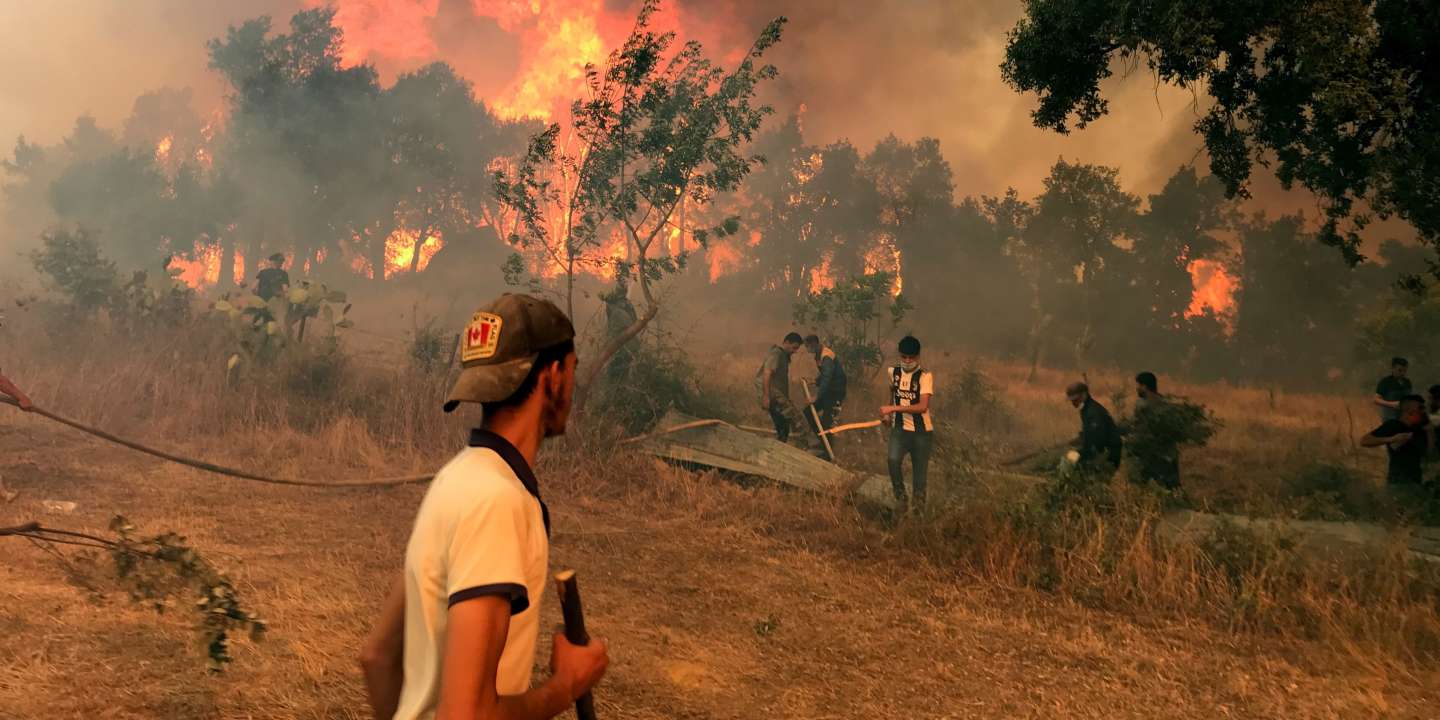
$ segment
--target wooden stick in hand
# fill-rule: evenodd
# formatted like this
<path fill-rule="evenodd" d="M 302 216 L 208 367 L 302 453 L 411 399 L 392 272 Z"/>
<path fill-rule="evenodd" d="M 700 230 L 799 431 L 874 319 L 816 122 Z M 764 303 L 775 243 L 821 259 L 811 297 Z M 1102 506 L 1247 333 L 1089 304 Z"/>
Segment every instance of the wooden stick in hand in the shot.
<path fill-rule="evenodd" d="M 582 646 L 589 644 L 590 638 L 586 630 L 583 611 L 574 570 L 564 570 L 555 575 L 564 624 L 565 638 L 572 644 Z M 588 691 L 577 699 L 575 705 L 576 713 L 579 720 L 595 720 L 596 716 L 594 707 L 592 694 Z"/>

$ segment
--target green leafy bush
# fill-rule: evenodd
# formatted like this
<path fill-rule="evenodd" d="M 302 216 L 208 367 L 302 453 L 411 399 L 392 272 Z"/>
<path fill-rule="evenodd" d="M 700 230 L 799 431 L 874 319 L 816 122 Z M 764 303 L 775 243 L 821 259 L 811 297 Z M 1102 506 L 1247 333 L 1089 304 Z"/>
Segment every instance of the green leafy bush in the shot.
<path fill-rule="evenodd" d="M 75 311 L 88 314 L 109 307 L 120 293 L 119 275 L 114 262 L 105 258 L 95 237 L 82 228 L 72 232 L 62 229 L 42 234 L 42 246 L 31 253 L 32 263 L 50 288 L 62 294 Z"/>
<path fill-rule="evenodd" d="M 836 353 L 844 367 L 859 370 L 861 375 L 871 373 L 880 366 L 885 356 L 880 344 L 886 335 L 895 329 L 912 307 L 902 295 L 891 295 L 895 276 L 889 273 L 877 272 L 848 278 L 818 292 L 808 293 L 797 301 L 793 309 L 793 319 L 798 325 L 815 329 Z"/>
<path fill-rule="evenodd" d="M 724 397 L 724 393 L 705 387 L 701 375 L 682 348 L 669 334 L 651 331 L 630 343 L 634 351 L 620 373 L 608 373 L 602 377 L 589 411 L 592 417 L 603 418 L 605 423 L 631 434 L 641 433 L 651 428 L 672 408 L 689 415 L 705 418 L 720 418 L 730 414 L 717 398 Z"/>

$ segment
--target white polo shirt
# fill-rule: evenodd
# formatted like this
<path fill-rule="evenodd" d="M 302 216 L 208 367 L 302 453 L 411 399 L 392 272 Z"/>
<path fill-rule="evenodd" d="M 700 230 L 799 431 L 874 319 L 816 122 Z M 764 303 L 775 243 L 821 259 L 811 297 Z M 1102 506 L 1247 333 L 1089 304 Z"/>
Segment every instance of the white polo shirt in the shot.
<path fill-rule="evenodd" d="M 469 444 L 437 473 L 420 507 L 407 549 L 404 573 L 406 589 L 404 651 L 404 683 L 395 720 L 429 720 L 438 703 L 449 606 L 477 597 L 496 594 L 509 598 L 512 613 L 508 633 L 497 671 L 497 692 L 502 695 L 520 694 L 529 690 L 538 635 L 540 601 L 548 581 L 548 512 L 540 500 L 533 473 L 521 454 L 507 440 L 489 431 L 474 430 Z"/>

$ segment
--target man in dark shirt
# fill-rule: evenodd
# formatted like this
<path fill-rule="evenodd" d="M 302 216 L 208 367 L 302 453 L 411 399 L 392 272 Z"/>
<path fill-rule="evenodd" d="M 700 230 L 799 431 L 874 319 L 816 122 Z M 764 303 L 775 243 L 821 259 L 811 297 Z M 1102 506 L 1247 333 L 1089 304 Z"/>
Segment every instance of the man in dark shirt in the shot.
<path fill-rule="evenodd" d="M 1088 386 L 1081 381 L 1068 386 L 1065 392 L 1070 403 L 1079 410 L 1082 426 L 1079 436 L 1072 443 L 1079 451 L 1079 463 L 1082 468 L 1092 471 L 1105 469 L 1112 473 L 1121 461 L 1122 442 L 1117 426 L 1107 409 L 1091 397 Z"/>
<path fill-rule="evenodd" d="M 283 268 L 286 257 L 282 254 L 277 253 L 269 257 L 271 267 L 260 270 L 256 277 L 256 294 L 262 299 L 268 301 L 283 294 L 288 288 L 290 281 L 288 274 Z"/>
<path fill-rule="evenodd" d="M 1179 485 L 1179 446 L 1172 442 L 1155 442 L 1161 439 L 1153 433 L 1146 433 L 1147 424 L 1156 422 L 1155 416 L 1162 411 L 1166 399 L 1158 390 L 1158 380 L 1154 373 L 1145 370 L 1135 376 L 1137 397 L 1134 416 L 1128 426 L 1120 429 L 1122 435 L 1129 436 L 1134 432 L 1140 433 L 1148 441 L 1137 444 L 1133 435 L 1130 446 L 1132 455 L 1139 464 L 1140 477 L 1147 481 L 1152 480 L 1169 489 L 1176 489 Z"/>
<path fill-rule="evenodd" d="M 1391 374 L 1381 379 L 1377 386 L 1373 403 L 1378 407 L 1381 422 L 1398 418 L 1399 412 L 1399 401 L 1412 393 L 1412 385 L 1410 380 L 1407 376 L 1408 370 L 1408 361 L 1402 357 L 1396 357 L 1392 359 Z"/>
<path fill-rule="evenodd" d="M 1428 446 L 1427 420 L 1424 399 L 1417 395 L 1408 395 L 1398 401 L 1400 416 L 1396 419 L 1387 420 L 1361 439 L 1361 446 L 1366 447 L 1386 446 L 1388 457 L 1387 485 L 1419 485 L 1423 480 L 1422 465 Z"/>
<path fill-rule="evenodd" d="M 822 344 L 818 336 L 810 333 L 805 339 L 805 347 L 814 355 L 818 370 L 814 399 L 814 406 L 825 429 L 833 427 L 847 393 L 847 380 L 843 367 L 832 349 Z"/>

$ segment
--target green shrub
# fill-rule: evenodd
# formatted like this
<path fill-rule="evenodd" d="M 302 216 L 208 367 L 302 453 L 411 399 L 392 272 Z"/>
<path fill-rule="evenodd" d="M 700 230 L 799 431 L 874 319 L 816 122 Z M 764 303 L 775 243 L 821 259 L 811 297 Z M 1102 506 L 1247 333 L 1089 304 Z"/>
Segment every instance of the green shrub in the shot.
<path fill-rule="evenodd" d="M 621 358 L 617 356 L 600 380 L 589 409 L 591 417 L 602 419 L 607 426 L 618 428 L 629 434 L 641 433 L 650 429 L 672 408 L 686 414 L 703 418 L 721 418 L 731 415 L 718 398 L 725 397 L 724 393 L 705 387 L 700 374 L 692 364 L 688 356 L 668 334 L 656 330 L 632 341 L 620 351 L 628 354 L 625 361 L 617 363 Z"/>
<path fill-rule="evenodd" d="M 431 318 L 422 325 L 417 323 L 414 327 L 408 349 L 408 354 L 413 366 L 418 370 L 427 374 L 442 368 L 450 358 L 451 353 L 456 343 L 453 335 L 441 328 L 436 327 L 436 320 Z"/>
<path fill-rule="evenodd" d="M 62 294 L 74 311 L 87 314 L 109 307 L 121 293 L 119 277 L 115 263 L 104 257 L 94 236 L 82 228 L 72 232 L 60 229 L 42 235 L 42 246 L 31 253 L 32 263 L 50 288 Z"/>
<path fill-rule="evenodd" d="M 835 351 L 843 366 L 851 371 L 852 382 L 879 367 L 885 356 L 879 342 L 896 327 L 912 307 L 903 296 L 892 296 L 891 289 L 895 278 L 891 273 L 877 272 L 848 278 L 815 293 L 808 293 L 795 303 L 792 319 L 800 326 L 814 327 L 830 347 Z"/>

